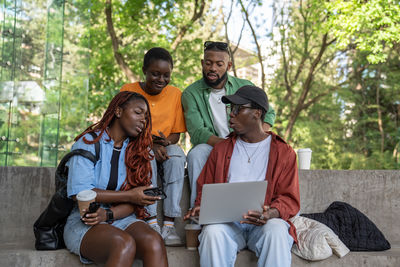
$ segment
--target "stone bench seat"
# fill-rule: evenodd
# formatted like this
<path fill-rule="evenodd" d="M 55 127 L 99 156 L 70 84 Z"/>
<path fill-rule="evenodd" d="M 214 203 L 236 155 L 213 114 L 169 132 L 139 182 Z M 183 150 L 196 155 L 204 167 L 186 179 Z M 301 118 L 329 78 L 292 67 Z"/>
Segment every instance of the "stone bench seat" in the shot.
<path fill-rule="evenodd" d="M 69 266 L 88 266 L 81 263 L 76 255 L 71 254 L 68 250 L 64 249 L 55 251 L 35 251 L 32 239 L 30 243 L 24 243 L 14 244 L 8 243 L 0 245 L 0 266 L 44 266 L 48 267 Z M 340 259 L 334 255 L 327 259 L 322 261 L 312 262 L 306 261 L 292 254 L 292 266 L 306 267 L 307 266 L 317 267 L 334 266 L 342 267 L 357 266 L 399 266 L 400 262 L 400 245 L 387 251 L 379 252 L 352 252 Z M 199 266 L 199 257 L 198 252 L 188 250 L 183 247 L 167 247 L 169 266 L 173 267 L 178 266 L 190 266 L 195 267 Z M 245 250 L 239 253 L 235 267 L 243 266 L 250 267 L 257 266 L 257 259 L 252 252 Z M 135 261 L 134 267 L 142 267 L 141 261 Z"/>
<path fill-rule="evenodd" d="M 375 223 L 392 245 L 392 249 L 381 252 L 352 252 L 340 259 L 334 255 L 325 260 L 316 262 L 309 262 L 302 259 L 293 254 L 292 266 L 391 266 L 400 266 L 400 232 L 396 226 L 400 218 L 400 171 L 348 171 L 313 170 L 309 171 L 300 171 L 301 213 L 323 212 L 333 201 L 344 201 L 355 207 L 365 214 Z M 0 167 L 0 202 L 2 214 L 0 218 L 0 266 L 85 266 L 79 262 L 79 258 L 66 250 L 48 251 L 38 251 L 34 249 L 33 223 L 45 208 L 54 191 L 54 168 L 14 167 Z M 183 247 L 167 247 L 169 265 L 174 267 L 199 266 L 199 256 L 197 252 L 187 250 Z M 257 259 L 253 252 L 245 250 L 239 253 L 235 266 L 242 266 L 249 267 L 256 266 Z M 189 198 L 188 184 L 186 180 L 181 203 L 183 211 L 187 211 Z M 176 223 L 179 236 L 184 237 L 184 222 L 178 219 Z M 141 261 L 135 261 L 134 267 L 142 266 Z"/>

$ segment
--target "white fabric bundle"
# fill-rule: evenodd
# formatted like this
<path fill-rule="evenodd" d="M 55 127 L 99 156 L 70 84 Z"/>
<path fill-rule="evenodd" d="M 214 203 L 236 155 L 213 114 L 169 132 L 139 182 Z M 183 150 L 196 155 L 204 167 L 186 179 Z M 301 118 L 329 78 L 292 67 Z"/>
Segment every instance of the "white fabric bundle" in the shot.
<path fill-rule="evenodd" d="M 295 225 L 298 239 L 298 246 L 296 243 L 292 248 L 292 252 L 301 258 L 312 261 L 324 260 L 332 255 L 332 252 L 340 258 L 346 255 L 350 250 L 346 246 L 330 228 L 320 222 L 301 216 L 297 216 L 290 219 L 293 224 Z"/>

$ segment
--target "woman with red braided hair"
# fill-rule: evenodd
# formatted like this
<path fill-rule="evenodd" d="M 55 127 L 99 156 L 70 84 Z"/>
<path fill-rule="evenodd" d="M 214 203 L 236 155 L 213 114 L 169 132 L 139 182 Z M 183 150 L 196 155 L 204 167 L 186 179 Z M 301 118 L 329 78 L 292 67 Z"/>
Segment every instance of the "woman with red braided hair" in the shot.
<path fill-rule="evenodd" d="M 87 214 L 82 219 L 76 204 L 69 216 L 64 229 L 64 240 L 67 248 L 72 252 L 80 256 L 81 262 L 87 264 L 92 262 L 103 263 L 107 266 L 131 266 L 136 256 L 143 260 L 144 266 L 168 266 L 166 251 L 162 238 L 143 221 L 148 215 L 144 207 L 153 203 L 160 198 L 146 195 L 142 191 L 151 187 L 151 168 L 150 161 L 152 157 L 150 153 L 152 143 L 151 128 L 151 120 L 148 102 L 142 95 L 131 92 L 120 92 L 111 101 L 101 120 L 89 127 L 75 139 L 76 143 L 72 146 L 72 150 L 83 149 L 95 154 L 95 148 L 94 143 L 100 142 L 100 157 L 95 165 L 88 159 L 81 156 L 72 157 L 68 162 L 69 168 L 67 189 L 68 195 L 74 199 L 79 192 L 90 189 L 97 193 L 96 201 L 102 204 L 96 212 Z M 94 132 L 98 136 L 94 139 L 90 132 Z"/>

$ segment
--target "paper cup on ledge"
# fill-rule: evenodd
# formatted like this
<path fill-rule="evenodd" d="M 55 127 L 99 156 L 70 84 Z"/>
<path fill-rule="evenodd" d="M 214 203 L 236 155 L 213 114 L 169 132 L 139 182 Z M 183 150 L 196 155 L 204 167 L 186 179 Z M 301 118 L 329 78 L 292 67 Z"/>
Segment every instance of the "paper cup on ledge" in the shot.
<path fill-rule="evenodd" d="M 201 226 L 198 224 L 186 224 L 185 228 L 186 234 L 186 246 L 188 250 L 197 250 L 199 243 L 198 237 L 201 231 Z"/>
<path fill-rule="evenodd" d="M 95 201 L 97 194 L 95 191 L 91 190 L 83 190 L 77 194 L 76 198 L 78 202 L 78 205 L 81 217 L 85 214 L 84 213 L 83 210 L 86 209 L 86 211 L 89 207 L 90 203 L 95 202 Z"/>
<path fill-rule="evenodd" d="M 299 169 L 310 169 L 311 160 L 312 150 L 309 148 L 304 148 L 302 149 L 298 149 L 297 152 L 299 165 Z"/>

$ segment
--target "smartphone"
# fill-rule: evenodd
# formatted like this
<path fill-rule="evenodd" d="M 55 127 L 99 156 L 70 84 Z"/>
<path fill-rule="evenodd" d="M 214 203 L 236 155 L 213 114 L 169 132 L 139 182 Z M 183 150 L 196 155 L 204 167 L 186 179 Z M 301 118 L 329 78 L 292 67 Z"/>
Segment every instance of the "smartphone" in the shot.
<path fill-rule="evenodd" d="M 88 209 L 82 217 L 83 218 L 88 214 L 96 212 L 100 206 L 101 205 L 97 202 L 94 202 L 90 203 L 90 204 Z"/>
<path fill-rule="evenodd" d="M 167 196 L 166 195 L 160 187 L 156 187 L 152 188 L 146 189 L 142 192 L 146 195 L 151 196 L 157 196 L 162 198 L 160 199 L 165 199 Z"/>
<path fill-rule="evenodd" d="M 165 140 L 165 138 L 155 135 L 152 135 L 152 139 L 155 140 Z"/>

